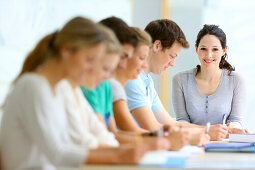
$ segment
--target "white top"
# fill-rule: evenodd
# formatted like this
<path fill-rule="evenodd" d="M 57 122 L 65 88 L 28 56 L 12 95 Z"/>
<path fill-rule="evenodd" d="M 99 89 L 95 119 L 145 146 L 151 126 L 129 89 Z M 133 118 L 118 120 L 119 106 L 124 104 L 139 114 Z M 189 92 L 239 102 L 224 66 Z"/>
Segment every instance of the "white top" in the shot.
<path fill-rule="evenodd" d="M 87 153 L 86 147 L 77 145 L 73 143 L 68 132 L 69 127 L 66 115 L 63 101 L 63 97 L 56 84 L 56 93 L 54 96 L 47 80 L 41 76 L 31 73 L 27 73 L 20 77 L 9 94 L 6 101 L 3 112 L 3 116 L 1 126 L 1 149 L 3 169 L 20 170 L 28 169 L 47 170 L 54 170 L 56 166 L 70 166 L 77 167 L 84 163 Z"/>
<path fill-rule="evenodd" d="M 118 81 L 114 78 L 112 78 L 108 81 L 110 82 L 113 96 L 113 102 L 115 102 L 119 100 L 125 100 L 125 101 L 127 100 L 126 93 L 124 88 L 119 81 Z"/>
<path fill-rule="evenodd" d="M 87 101 L 83 95 L 81 90 L 78 86 L 74 91 L 70 84 L 67 80 L 62 80 L 59 85 L 64 95 L 65 108 L 70 126 L 70 134 L 72 139 L 76 144 L 85 146 L 91 149 L 98 147 L 98 144 L 106 144 L 115 147 L 120 145 L 112 133 L 110 133 L 97 117 L 92 108 Z"/>

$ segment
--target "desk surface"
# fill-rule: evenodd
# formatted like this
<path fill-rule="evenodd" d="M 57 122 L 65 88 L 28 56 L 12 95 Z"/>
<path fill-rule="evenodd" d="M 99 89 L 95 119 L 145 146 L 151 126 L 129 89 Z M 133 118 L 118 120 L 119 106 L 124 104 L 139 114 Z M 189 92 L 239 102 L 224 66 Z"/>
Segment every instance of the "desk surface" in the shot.
<path fill-rule="evenodd" d="M 206 170 L 211 169 L 209 170 L 218 169 L 239 169 L 237 170 L 244 169 L 255 169 L 255 154 L 253 153 L 214 153 L 208 152 L 208 153 L 192 155 L 187 161 L 185 167 L 180 169 L 193 169 Z M 151 169 L 158 170 L 174 170 L 179 168 L 173 168 L 151 167 L 129 166 L 123 166 L 115 165 L 117 166 L 101 165 L 88 165 L 81 167 L 80 170 L 153 170 Z M 69 169 L 64 168 L 60 169 L 58 170 L 76 170 L 74 169 Z"/>
<path fill-rule="evenodd" d="M 239 169 L 237 170 L 246 169 L 253 169 L 255 170 L 255 153 L 232 153 L 208 152 L 202 153 L 197 152 L 199 153 L 193 154 L 186 160 L 185 167 L 183 168 L 164 168 L 156 166 L 152 167 L 124 165 L 86 165 L 82 166 L 79 170 L 153 170 L 166 170 L 186 169 L 211 170 L 218 169 L 216 170 L 223 169 Z M 61 168 L 58 170 L 77 170 L 79 169 L 75 169 Z M 217 142 L 213 141 L 210 143 L 226 143 L 229 141 L 225 141 Z"/>

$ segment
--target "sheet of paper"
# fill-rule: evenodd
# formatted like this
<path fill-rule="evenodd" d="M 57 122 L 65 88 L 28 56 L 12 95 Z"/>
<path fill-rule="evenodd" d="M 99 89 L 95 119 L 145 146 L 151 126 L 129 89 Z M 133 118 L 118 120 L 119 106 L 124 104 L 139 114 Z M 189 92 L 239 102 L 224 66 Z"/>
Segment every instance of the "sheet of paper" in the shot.
<path fill-rule="evenodd" d="M 243 133 L 232 133 L 230 134 L 229 135 L 229 142 L 251 142 L 255 143 L 255 134 Z"/>

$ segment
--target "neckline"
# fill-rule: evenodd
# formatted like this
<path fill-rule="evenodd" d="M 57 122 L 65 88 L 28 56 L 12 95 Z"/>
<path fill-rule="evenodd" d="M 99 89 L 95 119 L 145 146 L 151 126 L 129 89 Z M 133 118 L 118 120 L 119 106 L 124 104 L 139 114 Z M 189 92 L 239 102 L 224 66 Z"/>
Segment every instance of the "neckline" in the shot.
<path fill-rule="evenodd" d="M 193 76 L 193 81 L 195 85 L 195 89 L 198 94 L 202 97 L 206 97 L 207 98 L 212 97 L 216 95 L 217 95 L 218 92 L 222 85 L 224 73 L 224 69 L 222 69 L 221 77 L 220 82 L 216 90 L 213 94 L 209 95 L 207 95 L 201 94 L 198 88 L 197 83 L 195 77 L 196 72 L 196 68 L 194 68 L 193 70 L 193 74 L 192 78 Z"/>

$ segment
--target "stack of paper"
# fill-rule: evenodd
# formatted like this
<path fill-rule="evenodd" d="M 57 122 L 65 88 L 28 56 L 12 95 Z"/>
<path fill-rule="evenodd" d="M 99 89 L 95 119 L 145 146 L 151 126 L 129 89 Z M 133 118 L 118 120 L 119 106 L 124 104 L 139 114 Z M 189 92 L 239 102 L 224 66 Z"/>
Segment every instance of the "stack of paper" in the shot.
<path fill-rule="evenodd" d="M 194 154 L 202 154 L 204 153 L 204 149 L 200 147 L 188 145 L 185 146 L 185 147 L 178 151 L 153 151 L 146 153 L 142 160 L 140 161 L 139 166 L 159 167 L 170 167 L 181 168 L 185 166 L 187 158 L 191 157 Z"/>
<path fill-rule="evenodd" d="M 255 134 L 243 133 L 232 133 L 230 134 L 229 135 L 229 142 L 251 142 L 255 143 Z"/>

